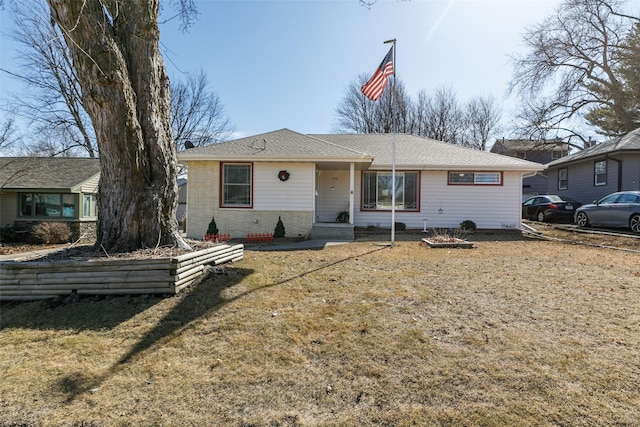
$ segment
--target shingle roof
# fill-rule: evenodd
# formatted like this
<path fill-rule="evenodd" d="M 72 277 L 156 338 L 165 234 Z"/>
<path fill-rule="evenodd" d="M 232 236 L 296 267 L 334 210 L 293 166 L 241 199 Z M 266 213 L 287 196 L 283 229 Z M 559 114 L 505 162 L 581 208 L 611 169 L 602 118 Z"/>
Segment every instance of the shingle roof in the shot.
<path fill-rule="evenodd" d="M 476 169 L 481 168 L 493 170 L 528 170 L 537 171 L 545 169 L 542 165 L 532 162 L 498 154 L 486 152 L 409 134 L 395 134 L 396 144 L 396 166 L 408 169 L 416 169 L 443 170 L 455 168 L 466 169 Z M 374 156 L 372 167 L 389 167 L 392 163 L 392 141 L 394 136 L 390 134 L 380 134 L 334 135 L 328 134 L 326 135 L 311 135 L 360 151 L 367 152 Z"/>
<path fill-rule="evenodd" d="M 491 148 L 491 152 L 499 153 L 507 151 L 558 151 L 562 150 L 567 151 L 569 148 L 569 144 L 563 143 L 561 139 L 551 140 L 525 140 L 527 139 L 510 140 L 502 139 L 495 142 Z"/>
<path fill-rule="evenodd" d="M 355 161 L 369 162 L 373 159 L 372 167 L 381 168 L 390 168 L 392 163 L 392 134 L 317 134 L 305 135 L 287 129 L 180 152 L 179 160 L 229 160 L 233 159 L 280 160 L 317 161 L 338 160 L 346 162 Z M 465 169 L 512 170 L 539 171 L 544 169 L 543 165 L 494 153 L 484 152 L 413 135 L 396 134 L 396 166 L 405 169 L 439 169 L 443 170 L 455 168 Z"/>
<path fill-rule="evenodd" d="M 7 189 L 40 189 L 69 191 L 91 178 L 100 173 L 100 164 L 98 159 L 86 158 L 27 157 L 0 157 L 0 188 Z"/>
<path fill-rule="evenodd" d="M 224 160 L 241 159 L 246 161 L 251 159 L 262 160 L 295 160 L 302 161 L 329 160 L 348 160 L 355 161 L 360 160 L 370 162 L 371 158 L 363 153 L 322 140 L 286 129 L 280 130 L 239 139 L 186 150 L 179 153 L 179 160 L 204 160 L 212 158 Z"/>
<path fill-rule="evenodd" d="M 608 154 L 635 151 L 640 151 L 640 128 L 639 128 L 624 135 L 572 154 L 557 160 L 548 163 L 547 166 L 553 166 L 587 159 Z"/>

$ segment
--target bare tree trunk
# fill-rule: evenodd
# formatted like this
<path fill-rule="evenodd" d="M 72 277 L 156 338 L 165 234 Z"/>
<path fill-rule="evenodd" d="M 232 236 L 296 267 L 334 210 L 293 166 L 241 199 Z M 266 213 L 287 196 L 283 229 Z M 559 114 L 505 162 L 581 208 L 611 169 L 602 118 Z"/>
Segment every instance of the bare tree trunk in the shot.
<path fill-rule="evenodd" d="M 84 105 L 94 124 L 100 153 L 101 171 L 97 244 L 109 251 L 127 251 L 159 245 L 188 246 L 181 237 L 175 215 L 177 204 L 176 149 L 172 141 L 169 83 L 162 57 L 159 51 L 158 0 L 112 1 L 84 0 L 48 0 L 53 18 L 61 29 L 72 55 L 82 89 Z"/>

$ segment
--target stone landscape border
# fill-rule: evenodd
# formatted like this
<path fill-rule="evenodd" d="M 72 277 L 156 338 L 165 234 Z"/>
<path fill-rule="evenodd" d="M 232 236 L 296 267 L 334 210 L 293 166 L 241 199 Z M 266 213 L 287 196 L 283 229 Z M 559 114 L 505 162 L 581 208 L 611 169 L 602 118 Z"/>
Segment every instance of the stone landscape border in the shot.
<path fill-rule="evenodd" d="M 242 260 L 244 252 L 244 244 L 230 245 L 224 244 L 173 257 L 137 259 L 120 259 L 37 261 L 8 261 L 0 262 L 0 301 L 31 300 L 53 298 L 74 293 L 85 295 L 169 294 L 175 294 L 200 279 L 205 271 L 205 265 L 211 264 L 215 265 Z"/>

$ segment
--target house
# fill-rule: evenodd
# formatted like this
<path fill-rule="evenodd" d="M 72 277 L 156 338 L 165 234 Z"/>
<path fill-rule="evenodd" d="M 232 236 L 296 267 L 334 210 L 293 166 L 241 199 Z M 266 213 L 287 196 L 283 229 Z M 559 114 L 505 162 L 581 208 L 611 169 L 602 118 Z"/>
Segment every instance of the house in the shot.
<path fill-rule="evenodd" d="M 176 217 L 180 228 L 182 228 L 183 220 L 186 220 L 187 190 L 188 186 L 188 182 L 186 178 L 181 177 L 177 179 L 178 189 L 178 204 L 176 212 Z"/>
<path fill-rule="evenodd" d="M 395 144 L 396 188 L 395 221 L 404 223 L 407 228 L 457 228 L 463 220 L 472 220 L 482 229 L 518 228 L 521 223 L 522 177 L 542 171 L 544 166 L 533 162 L 462 147 L 407 134 L 307 135 L 283 129 L 276 131 L 180 152 L 178 158 L 188 169 L 187 238 L 202 238 L 212 217 L 221 233 L 230 233 L 233 238 L 242 238 L 251 233 L 272 233 L 281 217 L 287 237 L 308 236 L 327 237 L 333 227 L 346 227 L 353 238 L 353 226 L 365 227 L 370 226 L 391 227 L 391 189 L 393 148 Z M 341 224 L 335 221 L 343 218 L 349 222 Z"/>
<path fill-rule="evenodd" d="M 501 154 L 542 164 L 546 164 L 554 160 L 567 156 L 569 153 L 569 145 L 560 139 L 544 140 L 508 139 L 503 139 L 495 141 L 490 151 L 494 153 Z M 548 194 L 548 178 L 545 172 L 541 172 L 531 176 L 527 177 L 523 179 L 523 199 L 542 194 Z"/>
<path fill-rule="evenodd" d="M 549 181 L 548 192 L 572 198 L 582 203 L 589 203 L 613 192 L 622 191 L 640 190 L 640 128 L 624 135 L 599 144 L 554 161 L 547 164 L 547 172 Z"/>
<path fill-rule="evenodd" d="M 97 215 L 96 208 L 96 199 L 100 174 L 99 159 L 87 158 L 21 157 L 0 157 L 0 227 L 13 227 L 18 230 L 27 230 L 41 222 L 60 221 L 68 223 L 74 240 L 80 239 L 87 242 L 95 240 Z"/>

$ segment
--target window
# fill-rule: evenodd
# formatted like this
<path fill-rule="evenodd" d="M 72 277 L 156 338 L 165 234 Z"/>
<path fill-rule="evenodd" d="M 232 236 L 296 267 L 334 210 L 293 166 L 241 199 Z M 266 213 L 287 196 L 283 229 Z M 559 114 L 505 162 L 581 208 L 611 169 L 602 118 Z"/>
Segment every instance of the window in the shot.
<path fill-rule="evenodd" d="M 43 193 L 21 193 L 19 196 L 19 217 L 41 217 L 64 218 L 76 218 L 77 198 L 75 194 Z"/>
<path fill-rule="evenodd" d="M 252 207 L 252 164 L 222 164 L 222 207 Z"/>
<path fill-rule="evenodd" d="M 502 172 L 449 172 L 448 184 L 453 185 L 502 185 Z"/>
<path fill-rule="evenodd" d="M 595 186 L 601 186 L 607 184 L 607 161 L 606 160 L 600 161 L 595 162 L 594 182 Z"/>
<path fill-rule="evenodd" d="M 390 210 L 392 207 L 392 172 L 363 172 L 362 210 Z M 395 209 L 418 211 L 419 177 L 419 172 L 396 172 L 395 187 Z"/>
<path fill-rule="evenodd" d="M 83 217 L 95 217 L 97 212 L 96 205 L 96 196 L 92 194 L 83 194 Z"/>
<path fill-rule="evenodd" d="M 568 188 L 568 170 L 567 168 L 563 168 L 558 170 L 558 188 L 559 190 L 563 190 Z"/>

